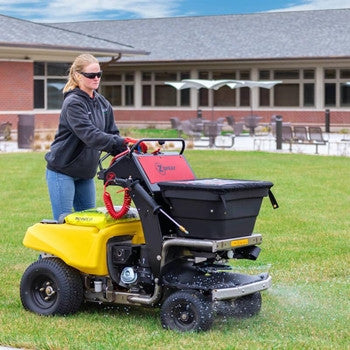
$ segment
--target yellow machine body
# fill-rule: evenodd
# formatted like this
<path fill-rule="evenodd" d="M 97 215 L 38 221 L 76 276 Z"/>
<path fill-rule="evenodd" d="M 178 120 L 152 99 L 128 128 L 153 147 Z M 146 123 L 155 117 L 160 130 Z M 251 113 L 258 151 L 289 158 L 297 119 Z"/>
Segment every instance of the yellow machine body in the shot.
<path fill-rule="evenodd" d="M 66 264 L 75 268 L 84 273 L 103 276 L 108 274 L 107 261 L 107 243 L 110 238 L 117 236 L 130 236 L 133 244 L 144 244 L 145 242 L 141 222 L 137 216 L 133 215 L 116 221 L 103 211 L 97 209 L 74 213 L 67 216 L 64 224 L 38 223 L 28 228 L 24 238 L 23 243 L 26 247 L 58 257 L 63 260 Z"/>

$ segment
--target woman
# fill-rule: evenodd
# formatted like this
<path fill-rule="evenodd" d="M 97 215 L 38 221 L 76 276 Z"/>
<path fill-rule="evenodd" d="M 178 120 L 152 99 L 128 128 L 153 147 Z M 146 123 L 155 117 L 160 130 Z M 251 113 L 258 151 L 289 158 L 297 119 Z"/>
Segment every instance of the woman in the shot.
<path fill-rule="evenodd" d="M 96 92 L 99 86 L 102 74 L 98 60 L 90 54 L 82 54 L 77 57 L 70 68 L 68 80 L 63 90 L 64 99 L 60 116 L 58 130 L 49 152 L 46 154 L 47 168 L 46 176 L 54 219 L 59 221 L 60 215 L 72 212 L 72 207 L 76 211 L 86 210 L 95 207 L 95 185 L 94 181 L 101 150 L 114 154 L 120 153 L 126 149 L 128 140 L 121 137 L 115 122 L 111 105 L 103 96 Z"/>

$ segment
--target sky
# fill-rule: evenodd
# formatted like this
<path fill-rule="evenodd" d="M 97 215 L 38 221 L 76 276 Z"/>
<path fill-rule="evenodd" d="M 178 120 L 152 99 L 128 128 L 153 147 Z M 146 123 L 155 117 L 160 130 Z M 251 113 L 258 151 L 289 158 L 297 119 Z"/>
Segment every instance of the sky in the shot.
<path fill-rule="evenodd" d="M 350 0 L 0 0 L 0 14 L 36 22 L 65 22 L 99 20 L 115 20 L 170 17 L 189 16 L 222 15 L 225 14 L 241 14 L 276 11 L 293 11 L 350 8 Z"/>

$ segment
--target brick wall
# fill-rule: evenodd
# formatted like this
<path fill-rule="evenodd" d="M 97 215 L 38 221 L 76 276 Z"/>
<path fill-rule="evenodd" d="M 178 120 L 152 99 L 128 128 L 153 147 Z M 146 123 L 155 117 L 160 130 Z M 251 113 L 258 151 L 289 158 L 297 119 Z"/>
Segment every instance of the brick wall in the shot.
<path fill-rule="evenodd" d="M 174 116 L 178 117 L 182 120 L 193 118 L 197 115 L 197 111 L 189 110 L 176 111 L 164 110 L 159 111 L 153 110 L 115 110 L 115 118 L 118 125 L 132 125 L 141 126 L 150 125 L 167 127 L 170 126 L 169 118 Z M 289 122 L 293 124 L 306 125 L 318 125 L 322 127 L 325 125 L 325 111 L 263 111 L 255 113 L 262 117 L 261 123 L 269 123 L 272 115 L 281 115 L 284 122 Z M 44 129 L 56 129 L 58 124 L 59 114 L 55 113 L 44 113 L 42 114 L 31 112 L 35 114 L 35 127 L 37 130 Z M 330 117 L 331 127 L 343 128 L 350 128 L 350 111 L 334 111 L 330 110 Z M 237 110 L 227 111 L 222 111 L 216 110 L 214 113 L 214 119 L 231 115 L 238 121 L 245 116 L 249 115 L 250 111 L 241 111 Z M 0 122 L 11 121 L 13 130 L 17 129 L 18 114 L 0 114 Z M 211 120 L 212 116 L 211 111 L 202 111 L 202 118 Z"/>
<path fill-rule="evenodd" d="M 13 110 L 20 111 L 22 110 L 27 111 L 33 109 L 33 62 L 0 62 L 0 75 L 1 79 L 0 90 L 0 108 L 4 111 L 9 111 Z"/>

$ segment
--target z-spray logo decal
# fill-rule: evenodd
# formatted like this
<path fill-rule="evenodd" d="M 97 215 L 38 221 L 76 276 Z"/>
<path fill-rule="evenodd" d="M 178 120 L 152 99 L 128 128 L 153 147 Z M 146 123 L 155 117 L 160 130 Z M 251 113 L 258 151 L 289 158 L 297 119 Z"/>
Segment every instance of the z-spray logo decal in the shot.
<path fill-rule="evenodd" d="M 155 167 L 157 172 L 162 175 L 164 175 L 169 171 L 175 171 L 175 166 L 165 166 L 159 163 L 155 163 Z"/>

